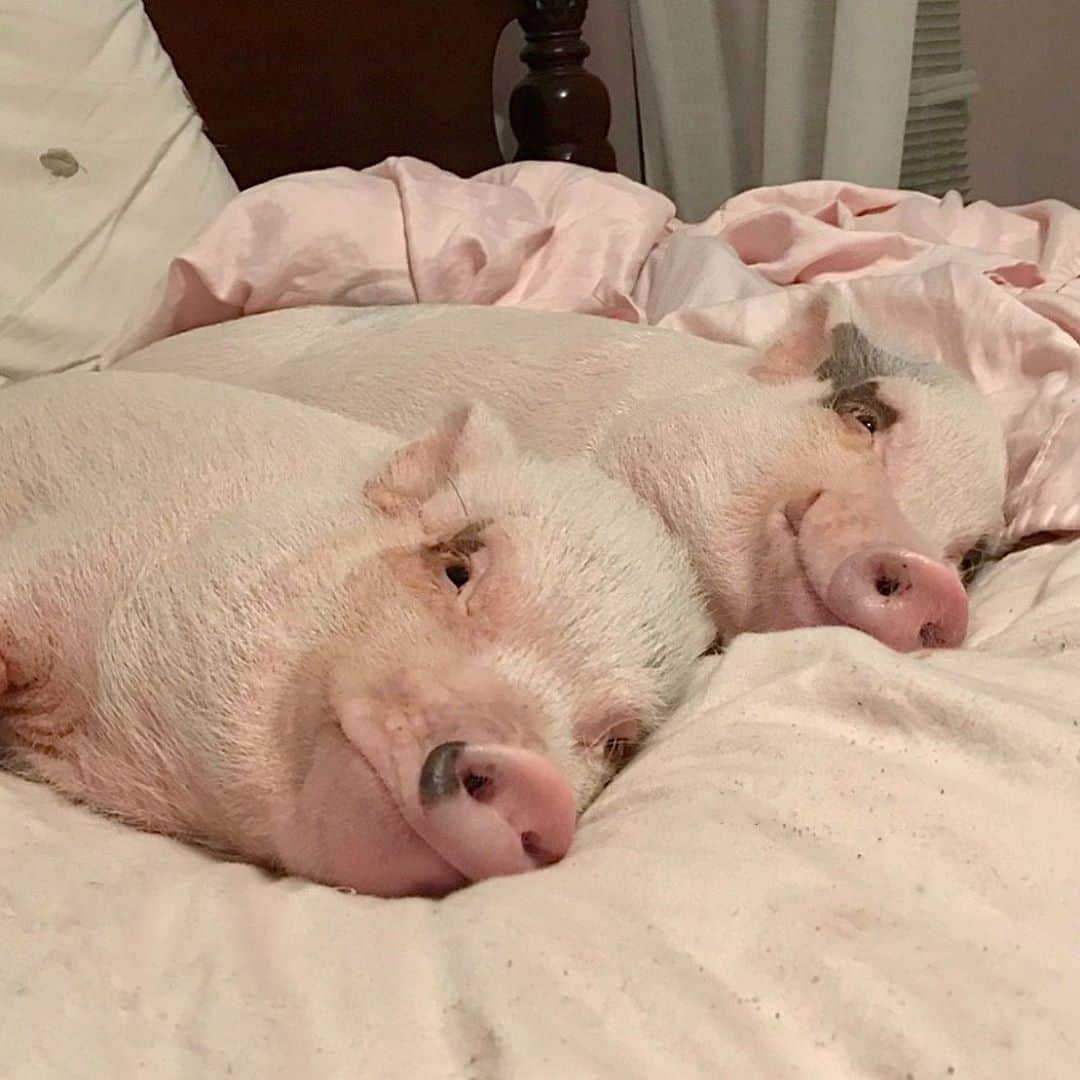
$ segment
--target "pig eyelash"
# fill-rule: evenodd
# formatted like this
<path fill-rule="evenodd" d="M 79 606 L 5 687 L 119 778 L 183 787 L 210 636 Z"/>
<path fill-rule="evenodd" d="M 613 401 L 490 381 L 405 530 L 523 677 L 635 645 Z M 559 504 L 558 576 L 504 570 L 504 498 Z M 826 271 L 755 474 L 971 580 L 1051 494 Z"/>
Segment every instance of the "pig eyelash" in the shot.
<path fill-rule="evenodd" d="M 617 772 L 632 760 L 640 748 L 640 742 L 629 738 L 618 736 L 614 736 L 601 742 L 582 746 L 586 750 L 602 760 L 606 765 L 611 767 Z"/>
<path fill-rule="evenodd" d="M 638 744 L 628 739 L 615 737 L 607 740 L 603 745 L 603 755 L 606 761 L 617 768 L 622 768 L 631 760 L 638 750 Z"/>
<path fill-rule="evenodd" d="M 449 539 L 428 546 L 430 551 L 449 560 L 460 560 L 468 562 L 470 558 L 486 546 L 481 536 L 482 531 L 486 523 L 469 524 Z"/>
<path fill-rule="evenodd" d="M 603 758 L 606 764 L 617 770 L 626 765 L 637 753 L 641 740 L 641 729 L 639 724 L 625 717 L 608 726 L 604 735 L 587 744 L 587 750 Z"/>
<path fill-rule="evenodd" d="M 460 491 L 451 478 L 447 478 L 447 482 L 454 493 L 460 505 L 465 518 L 469 518 L 469 512 L 466 504 Z"/>

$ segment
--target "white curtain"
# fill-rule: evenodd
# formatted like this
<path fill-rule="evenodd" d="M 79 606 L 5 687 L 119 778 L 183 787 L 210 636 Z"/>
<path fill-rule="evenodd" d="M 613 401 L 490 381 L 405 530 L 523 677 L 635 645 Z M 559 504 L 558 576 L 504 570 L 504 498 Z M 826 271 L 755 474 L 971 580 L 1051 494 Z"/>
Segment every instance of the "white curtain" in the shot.
<path fill-rule="evenodd" d="M 630 0 L 646 181 L 673 197 L 684 220 L 700 220 L 730 195 L 745 188 L 811 178 L 844 179 L 869 185 L 896 186 L 899 180 L 908 105 L 917 0 Z"/>

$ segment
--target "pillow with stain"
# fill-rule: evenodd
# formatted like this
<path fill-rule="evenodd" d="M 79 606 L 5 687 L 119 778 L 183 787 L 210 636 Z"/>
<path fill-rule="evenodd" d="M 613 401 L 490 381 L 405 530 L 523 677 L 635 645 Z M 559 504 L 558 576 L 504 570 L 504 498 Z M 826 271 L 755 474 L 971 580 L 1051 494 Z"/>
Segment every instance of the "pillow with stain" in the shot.
<path fill-rule="evenodd" d="M 169 260 L 213 219 L 235 192 L 235 185 L 202 129 L 201 122 L 142 8 L 125 0 L 7 0 L 0 35 L 0 279 L 0 382 L 104 362 L 156 304 Z"/>

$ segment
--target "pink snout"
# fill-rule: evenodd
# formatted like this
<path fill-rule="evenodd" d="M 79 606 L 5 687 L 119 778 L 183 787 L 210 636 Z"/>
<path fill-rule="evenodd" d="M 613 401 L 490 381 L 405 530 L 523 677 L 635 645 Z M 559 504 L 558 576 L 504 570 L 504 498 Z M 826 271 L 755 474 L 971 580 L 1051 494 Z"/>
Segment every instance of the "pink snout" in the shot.
<path fill-rule="evenodd" d="M 576 815 L 573 794 L 559 770 L 542 755 L 521 748 L 498 745 L 478 745 L 455 741 L 442 743 L 428 753 L 419 776 L 420 832 L 440 856 L 471 881 L 523 872 L 557 862 L 567 853 L 574 835 Z"/>
<path fill-rule="evenodd" d="M 849 625 L 866 632 L 898 651 L 959 646 L 966 636 L 968 620 L 968 599 L 958 574 L 949 566 L 917 553 L 897 547 L 875 546 L 857 551 L 843 560 L 832 575 L 824 600 L 831 612 Z"/>

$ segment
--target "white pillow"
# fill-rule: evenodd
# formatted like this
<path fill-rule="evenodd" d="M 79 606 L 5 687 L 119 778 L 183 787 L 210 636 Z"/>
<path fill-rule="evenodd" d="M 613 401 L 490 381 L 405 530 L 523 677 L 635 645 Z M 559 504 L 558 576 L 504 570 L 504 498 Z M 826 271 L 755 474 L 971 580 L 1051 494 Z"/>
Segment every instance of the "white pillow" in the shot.
<path fill-rule="evenodd" d="M 156 304 L 169 260 L 195 237 L 237 191 L 221 159 L 203 133 L 200 120 L 140 4 L 122 0 L 6 0 L 0 24 L 0 381 L 87 364 L 117 348 L 132 328 L 141 324 Z"/>

